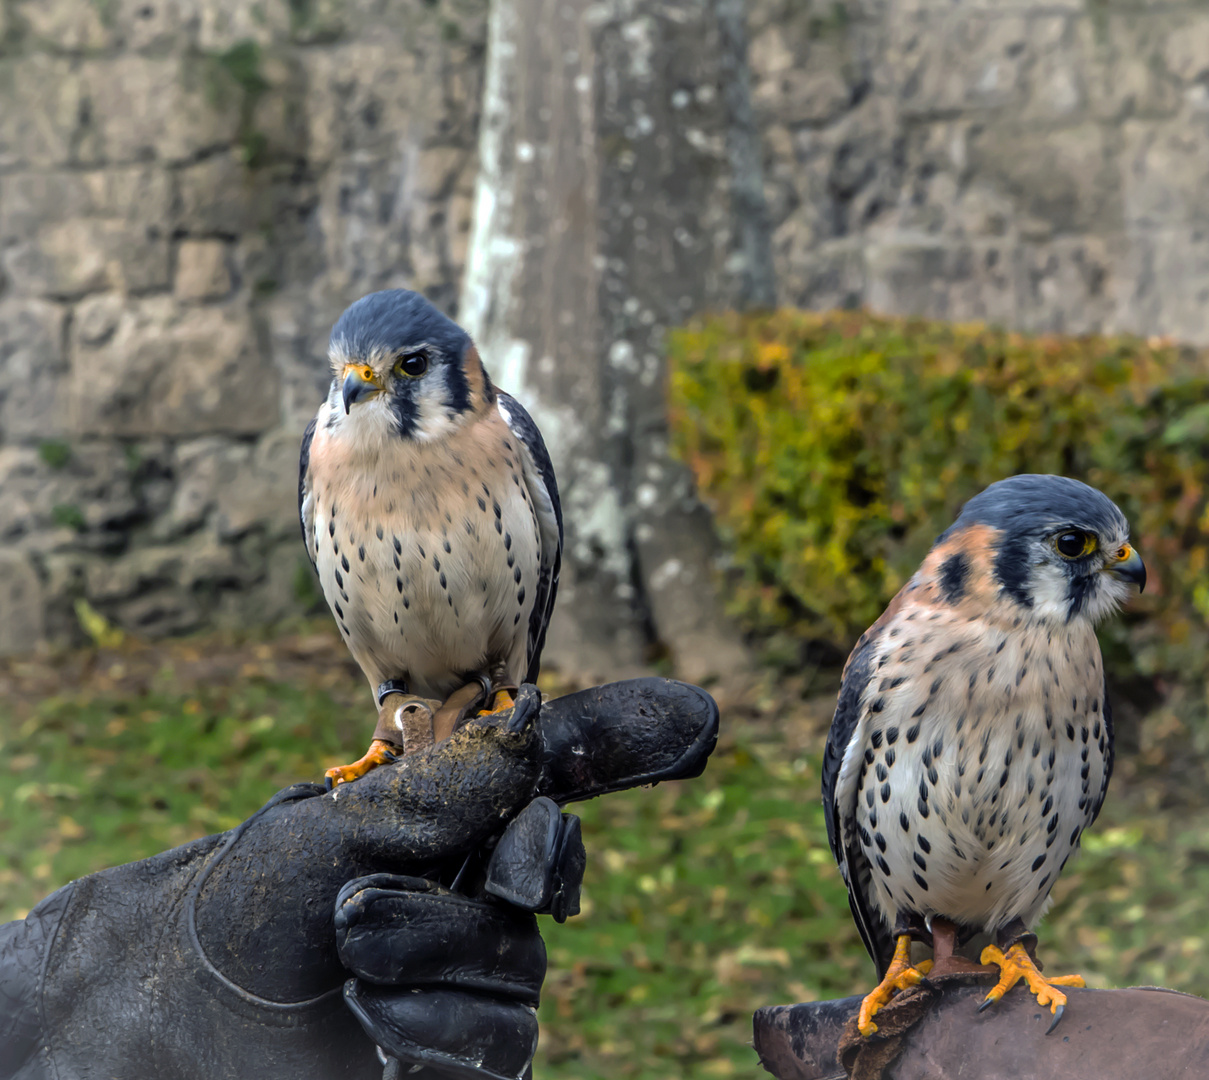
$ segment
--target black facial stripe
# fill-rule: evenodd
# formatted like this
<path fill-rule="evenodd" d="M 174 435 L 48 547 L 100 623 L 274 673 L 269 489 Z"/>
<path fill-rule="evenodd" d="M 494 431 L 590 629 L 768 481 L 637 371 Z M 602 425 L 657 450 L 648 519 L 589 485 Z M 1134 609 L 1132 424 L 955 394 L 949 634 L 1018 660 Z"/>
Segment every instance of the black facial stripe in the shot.
<path fill-rule="evenodd" d="M 397 392 L 390 396 L 391 411 L 394 415 L 399 436 L 405 439 L 413 438 L 417 431 L 417 411 L 414 399 L 410 394 L 401 394 Z"/>
<path fill-rule="evenodd" d="M 1030 571 L 1028 553 L 1030 540 L 1025 536 L 1016 536 L 1006 535 L 995 559 L 994 572 L 995 579 L 1006 593 L 1021 606 L 1028 608 L 1033 607 L 1033 600 L 1029 591 Z"/>
<path fill-rule="evenodd" d="M 1088 601 L 1095 592 L 1097 583 L 1094 572 L 1090 570 L 1090 559 L 1085 558 L 1070 566 L 1070 570 L 1074 571 L 1069 578 L 1067 594 L 1067 621 L 1072 620 L 1085 609 Z"/>
<path fill-rule="evenodd" d="M 446 395 L 444 404 L 449 411 L 455 415 L 459 415 L 469 410 L 471 405 L 470 387 L 464 368 L 465 359 L 463 354 L 456 363 L 445 361 L 442 365 L 446 374 Z"/>
<path fill-rule="evenodd" d="M 957 605 L 965 595 L 966 583 L 969 569 L 968 560 L 964 553 L 958 552 L 945 560 L 940 569 L 940 578 L 939 582 L 943 600 L 950 605 Z"/>

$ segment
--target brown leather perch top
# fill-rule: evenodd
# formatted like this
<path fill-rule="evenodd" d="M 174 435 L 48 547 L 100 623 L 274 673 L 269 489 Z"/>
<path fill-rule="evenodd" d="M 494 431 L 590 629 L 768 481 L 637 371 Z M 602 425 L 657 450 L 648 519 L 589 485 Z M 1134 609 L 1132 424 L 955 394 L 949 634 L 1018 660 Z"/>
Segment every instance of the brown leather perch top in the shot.
<path fill-rule="evenodd" d="M 1029 1080 L 1198 1080 L 1209 1077 L 1209 1001 L 1166 989 L 1146 987 L 1112 990 L 1072 989 L 1064 1023 L 1047 1038 L 1051 1014 L 1026 993 L 1014 989 L 993 1011 L 977 1012 L 989 979 L 956 975 L 935 980 L 940 988 L 917 987 L 900 995 L 878 1015 L 879 1035 L 863 1040 L 855 1030 L 860 996 L 831 1001 L 761 1008 L 754 1016 L 754 1046 L 765 1069 L 780 1080 Z"/>

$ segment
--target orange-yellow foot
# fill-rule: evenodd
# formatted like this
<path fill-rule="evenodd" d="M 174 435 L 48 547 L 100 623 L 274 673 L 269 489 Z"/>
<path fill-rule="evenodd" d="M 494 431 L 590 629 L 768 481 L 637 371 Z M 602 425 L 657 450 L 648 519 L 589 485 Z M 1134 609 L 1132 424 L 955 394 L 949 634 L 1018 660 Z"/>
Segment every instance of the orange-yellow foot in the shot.
<path fill-rule="evenodd" d="M 330 791 L 334 786 L 356 780 L 378 767 L 398 760 L 398 755 L 392 750 L 391 744 L 375 738 L 364 756 L 352 764 L 330 768 L 325 773 L 325 787 Z"/>
<path fill-rule="evenodd" d="M 480 711 L 478 715 L 483 716 L 489 715 L 511 709 L 515 704 L 515 700 L 509 689 L 501 689 L 494 692 L 491 702 L 489 707 Z"/>
<path fill-rule="evenodd" d="M 863 999 L 858 1018 L 858 1029 L 862 1036 L 868 1037 L 879 1029 L 871 1019 L 882 1007 L 889 1003 L 894 993 L 907 989 L 920 983 L 931 968 L 933 961 L 924 961 L 913 967 L 910 961 L 911 935 L 904 934 L 898 937 L 894 956 L 885 975 L 877 987 Z"/>
<path fill-rule="evenodd" d="M 1054 1017 L 1046 1034 L 1052 1032 L 1062 1017 L 1068 999 L 1057 987 L 1083 987 L 1087 984 L 1081 975 L 1047 977 L 1043 975 L 1022 944 L 1016 943 L 1009 948 L 1006 954 L 994 945 L 988 945 L 979 957 L 983 964 L 992 964 L 1000 968 L 1000 979 L 979 1008 L 981 1012 L 999 1000 L 1020 980 L 1024 979 L 1040 1005 L 1049 1005 Z"/>

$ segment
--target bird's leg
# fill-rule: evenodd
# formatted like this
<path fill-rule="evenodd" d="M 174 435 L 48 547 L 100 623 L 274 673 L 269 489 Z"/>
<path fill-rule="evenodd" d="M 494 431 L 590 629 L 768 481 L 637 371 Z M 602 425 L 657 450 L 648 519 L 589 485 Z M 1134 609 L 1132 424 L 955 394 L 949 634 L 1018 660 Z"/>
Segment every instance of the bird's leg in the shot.
<path fill-rule="evenodd" d="M 366 753 L 355 762 L 347 765 L 330 768 L 325 772 L 325 788 L 330 791 L 335 786 L 358 779 L 379 766 L 398 760 L 397 747 L 380 739 L 373 739 Z"/>
<path fill-rule="evenodd" d="M 912 966 L 910 958 L 911 945 L 915 935 L 909 931 L 898 934 L 893 958 L 880 984 L 863 999 L 858 1016 L 858 1029 L 863 1036 L 867 1037 L 879 1030 L 872 1019 L 876 1012 L 888 1003 L 895 992 L 905 990 L 920 983 L 931 968 L 932 961 L 923 961 L 917 966 Z"/>
<path fill-rule="evenodd" d="M 490 707 L 484 711 L 488 714 L 504 711 L 513 707 L 515 703 L 515 693 L 518 687 L 509 685 L 493 687 Z"/>
<path fill-rule="evenodd" d="M 437 711 L 433 723 L 433 734 L 436 741 L 441 741 L 448 737 L 464 723 L 469 716 L 481 715 L 480 708 L 488 699 L 490 686 L 488 679 L 480 674 L 468 677 L 466 683 L 447 698 Z"/>
<path fill-rule="evenodd" d="M 434 743 L 434 714 L 430 703 L 424 699 L 408 693 L 406 685 L 400 682 L 387 682 L 378 688 L 379 718 L 369 749 L 359 760 L 351 764 L 328 769 L 325 774 L 325 785 L 329 791 L 337 785 L 358 779 L 377 767 L 395 761 L 403 754 L 415 752 Z"/>
<path fill-rule="evenodd" d="M 1029 946 L 1035 948 L 1036 936 L 1027 931 L 1020 919 L 1015 919 L 997 932 L 998 945 L 989 945 L 982 951 L 981 960 L 983 964 L 992 964 L 1000 968 L 1000 978 L 980 1007 L 980 1012 L 998 1001 L 1022 978 L 1041 1006 L 1049 1005 L 1053 1018 L 1046 1034 L 1053 1031 L 1062 1017 L 1068 998 L 1057 987 L 1083 987 L 1087 984 L 1081 975 L 1045 977 Z"/>
<path fill-rule="evenodd" d="M 488 703 L 479 715 L 487 715 L 504 711 L 513 707 L 518 686 L 509 682 L 503 665 L 497 664 L 491 670 L 489 675 L 491 690 Z"/>
<path fill-rule="evenodd" d="M 935 977 L 953 974 L 993 974 L 996 969 L 975 962 L 957 954 L 959 931 L 957 926 L 951 921 L 939 916 L 934 916 L 931 921 L 934 963 L 929 975 Z"/>

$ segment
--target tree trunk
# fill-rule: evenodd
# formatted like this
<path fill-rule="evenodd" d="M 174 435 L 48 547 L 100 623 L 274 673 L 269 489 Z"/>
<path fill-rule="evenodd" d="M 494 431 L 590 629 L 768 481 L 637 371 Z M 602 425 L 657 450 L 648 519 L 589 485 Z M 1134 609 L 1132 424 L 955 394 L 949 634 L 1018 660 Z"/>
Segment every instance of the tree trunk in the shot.
<path fill-rule="evenodd" d="M 678 672 L 697 681 L 744 666 L 744 650 L 718 609 L 712 585 L 715 548 L 709 516 L 696 498 L 690 474 L 668 457 L 664 354 L 664 333 L 701 309 L 772 304 L 771 260 L 747 85 L 742 0 L 494 0 L 491 13 L 475 217 L 460 312 L 496 381 L 530 409 L 546 437 L 562 488 L 567 532 L 561 593 L 546 651 L 553 665 L 590 674 L 617 673 L 647 661 L 656 642 L 670 650 Z"/>

